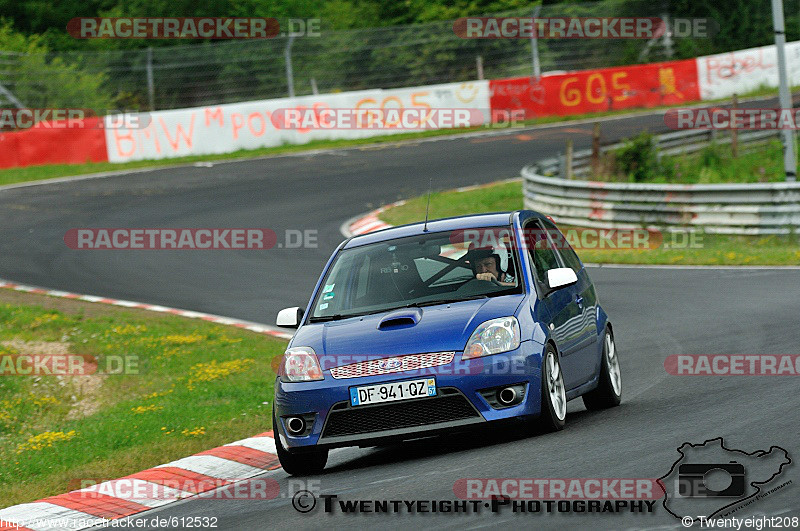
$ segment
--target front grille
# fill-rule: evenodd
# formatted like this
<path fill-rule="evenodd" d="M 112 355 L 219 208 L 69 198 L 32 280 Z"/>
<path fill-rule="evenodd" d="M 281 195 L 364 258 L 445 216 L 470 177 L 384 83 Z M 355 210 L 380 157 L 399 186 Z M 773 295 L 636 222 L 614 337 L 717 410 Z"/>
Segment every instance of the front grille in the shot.
<path fill-rule="evenodd" d="M 442 352 L 415 354 L 406 355 L 390 358 L 367 360 L 333 368 L 329 371 L 334 379 L 345 379 L 423 369 L 447 364 L 453 361 L 455 354 L 454 350 L 447 352 Z"/>
<path fill-rule="evenodd" d="M 455 392 L 437 397 L 373 406 L 350 407 L 346 409 L 332 409 L 322 434 L 322 438 L 354 435 L 436 424 L 480 417 L 480 415 L 462 394 L 456 391 Z"/>

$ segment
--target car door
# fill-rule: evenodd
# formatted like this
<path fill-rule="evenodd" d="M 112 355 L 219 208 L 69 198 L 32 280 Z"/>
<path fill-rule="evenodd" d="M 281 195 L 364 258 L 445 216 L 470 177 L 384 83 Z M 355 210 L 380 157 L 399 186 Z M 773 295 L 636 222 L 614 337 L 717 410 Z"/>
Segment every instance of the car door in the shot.
<path fill-rule="evenodd" d="M 575 293 L 569 286 L 550 291 L 546 283 L 546 271 L 562 267 L 562 263 L 553 243 L 540 221 L 536 219 L 525 225 L 525 233 L 528 250 L 534 269 L 534 275 L 539 288 L 539 293 L 543 294 L 542 301 L 549 316 L 550 333 L 555 340 L 559 351 L 564 381 L 567 390 L 573 389 L 582 383 L 585 376 L 585 369 L 580 353 L 583 332 L 581 324 L 583 313 L 576 300 Z"/>
<path fill-rule="evenodd" d="M 578 378 L 578 385 L 588 382 L 597 372 L 599 360 L 599 350 L 596 321 L 597 303 L 597 295 L 588 273 L 574 250 L 561 232 L 548 219 L 542 219 L 542 224 L 547 228 L 563 266 L 572 268 L 578 278 L 578 282 L 564 289 L 570 292 L 571 304 L 575 305 L 574 311 L 578 311 L 578 317 L 569 325 L 575 328 L 576 337 L 574 365 Z"/>

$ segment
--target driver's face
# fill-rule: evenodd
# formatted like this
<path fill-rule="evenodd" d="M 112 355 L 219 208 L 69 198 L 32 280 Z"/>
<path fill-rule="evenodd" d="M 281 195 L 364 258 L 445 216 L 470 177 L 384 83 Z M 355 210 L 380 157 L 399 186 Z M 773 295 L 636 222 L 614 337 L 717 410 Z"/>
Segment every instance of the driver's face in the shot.
<path fill-rule="evenodd" d="M 491 257 L 487 257 L 477 262 L 475 268 L 476 274 L 487 273 L 491 273 L 497 279 L 500 273 L 497 271 L 495 259 Z"/>

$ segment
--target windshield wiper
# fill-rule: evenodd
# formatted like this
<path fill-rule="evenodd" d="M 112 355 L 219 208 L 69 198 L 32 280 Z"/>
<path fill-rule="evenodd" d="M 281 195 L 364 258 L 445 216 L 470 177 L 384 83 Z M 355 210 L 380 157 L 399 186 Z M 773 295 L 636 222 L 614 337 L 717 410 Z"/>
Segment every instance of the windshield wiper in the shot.
<path fill-rule="evenodd" d="M 355 313 L 353 314 L 335 314 L 330 316 L 314 317 L 309 317 L 309 322 L 326 322 L 339 320 L 366 315 L 362 313 Z"/>
<path fill-rule="evenodd" d="M 488 295 L 484 294 L 460 298 L 440 300 L 428 301 L 417 302 L 411 303 L 401 307 L 423 307 L 458 302 L 488 298 Z"/>

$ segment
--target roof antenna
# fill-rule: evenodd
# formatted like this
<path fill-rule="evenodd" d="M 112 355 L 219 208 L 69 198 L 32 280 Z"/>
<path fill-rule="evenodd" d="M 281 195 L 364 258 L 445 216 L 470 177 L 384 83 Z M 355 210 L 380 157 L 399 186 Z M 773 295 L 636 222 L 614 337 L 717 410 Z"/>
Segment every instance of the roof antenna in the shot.
<path fill-rule="evenodd" d="M 432 187 L 432 177 L 430 177 L 429 184 L 429 191 L 427 200 L 425 222 L 423 232 L 427 232 L 427 226 L 429 211 L 430 202 Z"/>

